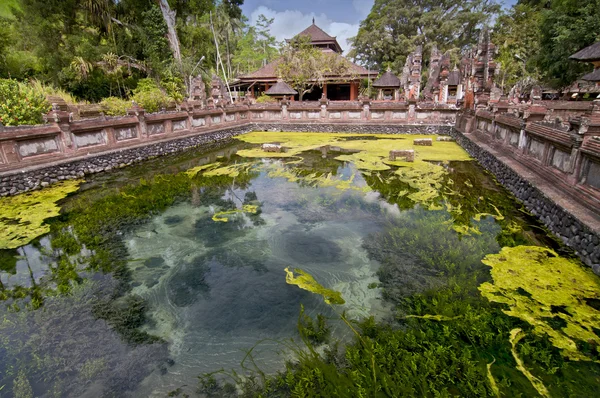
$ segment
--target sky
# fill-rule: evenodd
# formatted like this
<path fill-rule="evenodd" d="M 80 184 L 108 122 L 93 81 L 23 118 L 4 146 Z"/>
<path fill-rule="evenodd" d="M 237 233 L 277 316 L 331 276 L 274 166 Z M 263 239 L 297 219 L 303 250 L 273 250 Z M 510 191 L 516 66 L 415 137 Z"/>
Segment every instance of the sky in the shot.
<path fill-rule="evenodd" d="M 242 9 L 244 13 L 249 19 L 250 24 L 254 25 L 260 14 L 264 14 L 267 18 L 274 18 L 274 22 L 271 28 L 271 33 L 279 41 L 290 38 L 299 33 L 310 25 L 314 16 L 317 25 L 329 34 L 336 37 L 345 53 L 350 49 L 347 39 L 356 35 L 358 31 L 360 21 L 366 18 L 374 4 L 374 0 L 249 0 L 245 0 Z M 504 0 L 504 3 L 514 4 L 517 0 Z"/>
<path fill-rule="evenodd" d="M 254 25 L 259 15 L 263 14 L 269 18 L 274 18 L 274 22 L 271 28 L 271 33 L 279 41 L 291 38 L 312 24 L 313 16 L 317 25 L 332 36 L 336 36 L 339 43 L 346 53 L 349 49 L 347 39 L 356 35 L 358 31 L 360 21 L 367 17 L 375 0 L 296 0 L 292 1 L 270 0 L 245 0 L 242 9 L 244 13 L 249 19 L 249 24 Z"/>

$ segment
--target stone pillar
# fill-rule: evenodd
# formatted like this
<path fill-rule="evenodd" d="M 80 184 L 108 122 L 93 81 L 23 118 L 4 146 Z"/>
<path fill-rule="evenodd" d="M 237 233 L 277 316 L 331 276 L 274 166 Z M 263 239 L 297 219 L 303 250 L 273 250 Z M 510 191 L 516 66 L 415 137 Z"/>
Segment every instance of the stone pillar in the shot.
<path fill-rule="evenodd" d="M 324 92 L 323 94 L 319 102 L 320 102 L 321 112 L 320 116 L 324 119 L 327 118 L 327 107 L 328 101 Z"/>
<path fill-rule="evenodd" d="M 521 153 L 525 153 L 527 149 L 527 136 L 525 128 L 526 128 L 526 123 L 527 122 L 523 121 L 521 123 L 521 127 L 519 136 L 518 149 L 519 149 Z"/>
<path fill-rule="evenodd" d="M 364 98 L 362 102 L 363 108 L 363 119 L 365 120 L 369 120 L 370 118 L 370 101 L 368 98 Z"/>
<path fill-rule="evenodd" d="M 53 122 L 57 124 L 61 132 L 60 137 L 64 153 L 71 153 L 75 151 L 74 145 L 71 133 L 70 123 L 72 120 L 72 115 L 65 111 L 61 111 L 57 103 L 52 103 L 52 109 L 44 118 L 46 122 Z"/>
<path fill-rule="evenodd" d="M 284 120 L 288 119 L 289 115 L 288 114 L 288 109 L 289 101 L 286 96 L 284 96 L 280 103 L 282 111 L 282 119 Z"/>
<path fill-rule="evenodd" d="M 149 137 L 148 136 L 147 126 L 145 116 L 145 110 L 138 105 L 135 101 L 132 101 L 132 107 L 127 110 L 127 114 L 131 116 L 135 116 L 138 118 L 138 122 L 139 136 L 143 138 Z M 191 120 L 189 124 L 191 127 Z"/>

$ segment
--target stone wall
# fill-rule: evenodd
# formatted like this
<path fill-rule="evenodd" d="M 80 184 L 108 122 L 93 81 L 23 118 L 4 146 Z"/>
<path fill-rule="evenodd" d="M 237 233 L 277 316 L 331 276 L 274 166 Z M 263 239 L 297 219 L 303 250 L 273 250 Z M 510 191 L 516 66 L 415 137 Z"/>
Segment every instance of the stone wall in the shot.
<path fill-rule="evenodd" d="M 436 134 L 449 135 L 454 127 L 447 125 L 419 125 L 397 124 L 344 124 L 322 123 L 317 124 L 307 123 L 256 123 L 253 128 L 257 131 L 279 131 L 302 132 L 317 132 L 330 133 L 337 132 L 341 133 L 372 134 L 412 134 L 431 135 Z"/>
<path fill-rule="evenodd" d="M 0 177 L 0 196 L 12 195 L 40 188 L 62 180 L 82 178 L 87 175 L 111 170 L 116 168 L 120 168 L 152 158 L 180 152 L 190 148 L 202 146 L 207 149 L 226 142 L 235 136 L 252 130 L 253 126 L 247 126 L 228 128 L 219 131 L 178 139 L 156 143 L 134 148 L 113 151 L 97 155 L 91 155 L 83 159 L 52 165 L 47 165 L 33 170 L 14 172 Z"/>
<path fill-rule="evenodd" d="M 282 101 L 278 104 L 246 104 L 221 107 L 192 106 L 184 104 L 176 111 L 147 114 L 138 105 L 131 108 L 125 117 L 104 117 L 82 120 L 73 120 L 73 115 L 56 107 L 46 117 L 48 124 L 35 126 L 4 127 L 0 125 L 0 178 L 13 172 L 47 166 L 59 162 L 66 162 L 93 155 L 206 133 L 236 126 L 249 126 L 253 124 L 270 125 L 311 124 L 310 131 L 337 131 L 341 128 L 354 132 L 368 132 L 374 129 L 383 132 L 396 132 L 396 126 L 411 126 L 406 132 L 417 131 L 420 126 L 454 125 L 458 109 L 435 104 L 420 104 L 397 102 L 372 102 L 367 100 L 358 102 L 330 102 L 326 101 L 304 102 Z"/>
<path fill-rule="evenodd" d="M 549 230 L 562 240 L 566 245 L 574 249 L 584 263 L 591 267 L 596 274 L 600 275 L 600 234 L 595 231 L 564 208 L 551 199 L 540 190 L 506 164 L 499 160 L 497 156 L 482 148 L 481 144 L 477 143 L 468 135 L 454 128 L 451 134 L 461 146 L 487 170 L 491 172 L 501 184 L 516 196 L 532 214 L 536 216 L 547 226 Z"/>

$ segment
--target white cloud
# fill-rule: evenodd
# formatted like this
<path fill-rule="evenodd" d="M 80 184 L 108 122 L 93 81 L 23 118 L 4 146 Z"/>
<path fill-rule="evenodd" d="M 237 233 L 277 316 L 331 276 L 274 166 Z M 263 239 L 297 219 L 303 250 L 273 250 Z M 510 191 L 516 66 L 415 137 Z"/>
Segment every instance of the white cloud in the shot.
<path fill-rule="evenodd" d="M 287 10 L 279 12 L 265 6 L 261 5 L 252 12 L 249 19 L 250 24 L 255 25 L 259 15 L 263 14 L 268 18 L 274 18 L 274 22 L 271 26 L 271 33 L 279 41 L 292 38 L 299 33 L 312 24 L 312 19 L 315 18 L 315 23 L 329 35 L 337 37 L 338 42 L 346 54 L 350 48 L 347 40 L 357 34 L 359 26 L 358 24 L 352 24 L 336 22 L 328 18 L 326 14 L 322 13 L 318 15 L 314 13 L 305 14 L 297 10 Z M 355 0 L 355 2 L 362 2 L 362 0 Z"/>
<path fill-rule="evenodd" d="M 374 4 L 374 0 L 353 0 L 352 3 L 354 8 L 358 13 L 361 20 L 366 18 L 370 12 Z"/>

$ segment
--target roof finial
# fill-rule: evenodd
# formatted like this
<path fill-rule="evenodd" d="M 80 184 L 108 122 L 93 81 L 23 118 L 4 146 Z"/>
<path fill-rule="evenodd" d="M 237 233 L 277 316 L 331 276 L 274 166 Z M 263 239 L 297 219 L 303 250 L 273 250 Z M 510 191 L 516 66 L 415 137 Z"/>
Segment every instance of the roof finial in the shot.
<path fill-rule="evenodd" d="M 315 19 L 313 16 L 312 21 L 313 26 L 315 23 Z"/>

